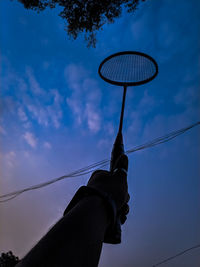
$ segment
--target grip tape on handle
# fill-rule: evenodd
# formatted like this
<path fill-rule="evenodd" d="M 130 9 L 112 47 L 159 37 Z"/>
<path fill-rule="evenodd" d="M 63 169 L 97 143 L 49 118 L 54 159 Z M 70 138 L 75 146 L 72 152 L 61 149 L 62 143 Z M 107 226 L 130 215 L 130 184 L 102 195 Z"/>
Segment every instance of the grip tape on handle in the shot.
<path fill-rule="evenodd" d="M 123 214 L 118 213 L 115 224 L 112 229 L 113 230 L 109 229 L 105 235 L 104 243 L 118 244 L 121 243 L 121 224 L 125 222 L 120 221 L 123 216 L 124 218 Z M 115 170 L 117 161 L 118 159 L 124 152 L 123 137 L 121 132 L 118 132 L 117 136 L 114 143 L 111 155 L 110 170 L 112 172 Z"/>
<path fill-rule="evenodd" d="M 111 155 L 110 170 L 112 172 L 113 172 L 116 166 L 116 163 L 119 157 L 124 154 L 124 148 L 123 141 L 123 137 L 121 132 L 120 131 L 117 135 L 117 136 L 114 143 Z"/>

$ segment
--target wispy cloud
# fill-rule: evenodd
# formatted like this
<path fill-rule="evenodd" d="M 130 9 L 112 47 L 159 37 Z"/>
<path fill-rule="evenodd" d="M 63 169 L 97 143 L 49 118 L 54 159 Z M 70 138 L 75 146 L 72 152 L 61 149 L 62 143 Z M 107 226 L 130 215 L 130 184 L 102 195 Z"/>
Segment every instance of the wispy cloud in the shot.
<path fill-rule="evenodd" d="M 33 148 L 35 148 L 37 145 L 37 140 L 33 133 L 29 132 L 26 132 L 23 136 L 24 140 L 25 139 L 27 143 L 28 144 Z"/>
<path fill-rule="evenodd" d="M 27 109 L 28 109 L 33 119 L 35 119 L 40 125 L 47 126 L 49 125 L 49 121 L 47 108 L 41 107 L 43 106 L 39 103 L 35 104 L 31 104 L 27 105 Z"/>
<path fill-rule="evenodd" d="M 82 83 L 87 76 L 88 74 L 86 70 L 83 66 L 76 64 L 72 63 L 68 65 L 67 65 L 64 71 L 64 74 L 66 79 L 69 84 L 70 88 L 74 90 L 79 90 L 80 87 Z"/>
<path fill-rule="evenodd" d="M 30 89 L 33 94 L 37 96 L 37 100 L 32 100 L 27 106 L 28 109 L 33 119 L 37 121 L 40 125 L 47 127 L 48 126 L 54 126 L 55 128 L 59 128 L 60 126 L 60 121 L 62 117 L 62 110 L 61 105 L 62 101 L 62 97 L 58 91 L 57 89 L 53 89 L 46 91 L 41 87 L 34 74 L 32 69 L 28 66 L 26 72 L 28 78 L 29 84 Z"/>
<path fill-rule="evenodd" d="M 89 72 L 80 65 L 73 64 L 69 64 L 65 69 L 64 74 L 69 87 L 72 92 L 70 97 L 67 97 L 66 101 L 68 105 L 72 111 L 74 115 L 74 119 L 77 124 L 80 125 L 86 122 L 88 127 L 91 132 L 96 133 L 100 130 L 101 124 L 101 114 L 100 110 L 101 94 L 96 81 L 90 77 Z"/>
<path fill-rule="evenodd" d="M 44 145 L 45 148 L 50 149 L 52 148 L 51 144 L 49 142 L 45 141 L 43 145 Z"/>
<path fill-rule="evenodd" d="M 11 151 L 7 153 L 6 154 L 5 156 L 6 162 L 8 166 L 9 167 L 13 168 L 16 162 L 16 153 L 13 151 Z"/>
<path fill-rule="evenodd" d="M 88 126 L 91 131 L 95 133 L 99 131 L 100 129 L 101 123 L 101 119 L 99 113 L 95 111 L 95 109 L 94 105 L 92 105 L 88 103 L 87 105 L 86 103 L 86 114 Z"/>
<path fill-rule="evenodd" d="M 28 67 L 26 69 L 26 73 L 28 78 L 29 86 L 32 92 L 37 95 L 41 95 L 44 94 L 44 90 L 43 90 L 38 82 L 35 77 L 33 72 L 32 68 Z"/>
<path fill-rule="evenodd" d="M 62 107 L 63 100 L 61 95 L 57 89 L 50 89 L 44 88 L 38 80 L 33 70 L 30 66 L 27 66 L 24 72 L 19 75 L 11 66 L 7 58 L 4 59 L 5 70 L 5 74 L 3 77 L 4 90 L 5 96 L 1 100 L 0 106 L 2 111 L 7 118 L 3 117 L 6 121 L 10 120 L 11 116 L 16 118 L 20 120 L 24 128 L 30 128 L 33 123 L 37 123 L 45 127 L 52 127 L 59 128 L 63 116 Z"/>
<path fill-rule="evenodd" d="M 29 119 L 28 118 L 22 107 L 19 107 L 18 110 L 18 115 L 21 121 L 25 122 Z"/>
<path fill-rule="evenodd" d="M 68 98 L 67 97 L 66 102 L 74 114 L 75 116 L 76 123 L 79 125 L 82 123 L 82 118 L 83 116 L 82 111 L 82 107 L 81 107 L 82 105 L 79 100 L 74 97 L 70 97 L 72 98 Z"/>
<path fill-rule="evenodd" d="M 54 89 L 49 92 L 48 98 L 53 99 L 50 104 L 46 105 L 43 104 L 44 100 L 39 101 L 37 100 L 27 105 L 27 108 L 31 115 L 32 119 L 36 120 L 39 124 L 45 127 L 52 126 L 56 128 L 60 128 L 60 121 L 62 118 L 63 114 L 61 105 L 62 101 L 62 98 L 58 91 L 59 90 Z M 47 98 L 47 93 L 45 93 L 45 94 Z"/>
<path fill-rule="evenodd" d="M 149 110 L 151 110 L 156 106 L 154 105 L 158 105 L 158 103 L 156 103 L 155 98 L 155 97 L 149 94 L 148 90 L 145 90 L 142 98 L 139 102 L 138 106 L 137 107 L 138 112 L 143 113 L 141 114 L 145 114 L 149 112 Z M 158 99 L 157 102 L 159 102 Z"/>

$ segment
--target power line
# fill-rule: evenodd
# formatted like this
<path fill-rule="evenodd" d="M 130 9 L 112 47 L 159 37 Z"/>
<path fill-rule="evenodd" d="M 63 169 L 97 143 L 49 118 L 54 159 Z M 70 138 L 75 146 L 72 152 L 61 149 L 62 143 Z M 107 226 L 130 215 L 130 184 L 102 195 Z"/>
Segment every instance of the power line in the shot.
<path fill-rule="evenodd" d="M 158 263 L 153 265 L 152 267 L 156 267 L 171 260 L 184 254 L 189 251 L 200 247 L 200 244 L 197 245 L 192 247 L 180 252 L 177 254 L 168 258 L 167 258 L 164 260 Z"/>
<path fill-rule="evenodd" d="M 109 159 L 105 159 L 78 170 L 62 176 L 57 178 L 55 178 L 49 181 L 25 188 L 20 190 L 5 194 L 0 196 L 0 203 L 6 202 L 13 199 L 23 193 L 29 191 L 38 189 L 49 185 L 64 179 L 66 178 L 75 177 L 81 176 L 92 172 L 96 169 L 98 168 L 102 168 L 107 165 L 110 161 Z M 172 132 L 170 133 L 154 139 L 143 144 L 135 147 L 126 151 L 125 153 L 128 154 L 141 150 L 155 146 L 169 141 L 186 132 L 187 131 L 200 124 L 200 121 L 197 122 L 186 127 Z"/>
<path fill-rule="evenodd" d="M 73 172 L 51 180 L 47 182 L 42 183 L 26 188 L 3 195 L 0 196 L 0 199 L 4 199 L 2 200 L 0 200 L 0 203 L 6 202 L 12 199 L 25 192 L 38 189 L 49 185 L 61 180 L 66 179 L 64 178 L 69 178 L 81 176 L 87 174 L 91 172 L 97 167 L 103 168 L 109 161 L 110 160 L 103 160 L 96 163 L 90 165 L 86 167 Z"/>

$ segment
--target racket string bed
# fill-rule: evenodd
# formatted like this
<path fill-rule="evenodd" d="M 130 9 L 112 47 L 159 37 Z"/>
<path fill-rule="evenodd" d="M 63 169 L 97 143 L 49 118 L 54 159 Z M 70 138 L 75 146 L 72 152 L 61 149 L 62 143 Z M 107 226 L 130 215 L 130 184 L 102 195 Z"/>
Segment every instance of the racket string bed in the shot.
<path fill-rule="evenodd" d="M 143 53 L 131 51 L 126 51 L 124 52 L 120 52 L 112 55 L 107 58 L 100 64 L 99 71 L 101 78 L 108 82 L 112 84 L 124 86 L 131 86 L 138 85 L 146 83 L 155 78 L 158 72 L 158 68 L 157 64 L 154 59 L 147 55 Z"/>

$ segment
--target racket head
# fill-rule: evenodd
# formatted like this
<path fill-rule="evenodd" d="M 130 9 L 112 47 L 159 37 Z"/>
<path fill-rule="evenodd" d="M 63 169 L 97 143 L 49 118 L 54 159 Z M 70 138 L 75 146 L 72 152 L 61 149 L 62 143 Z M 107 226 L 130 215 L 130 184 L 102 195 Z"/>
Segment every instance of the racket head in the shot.
<path fill-rule="evenodd" d="M 158 66 L 155 60 L 150 56 L 144 53 L 135 51 L 124 51 L 113 54 L 106 58 L 102 61 L 99 67 L 98 72 L 101 78 L 105 81 L 111 84 L 121 86 L 135 86 L 144 84 L 154 79 L 158 73 Z"/>

